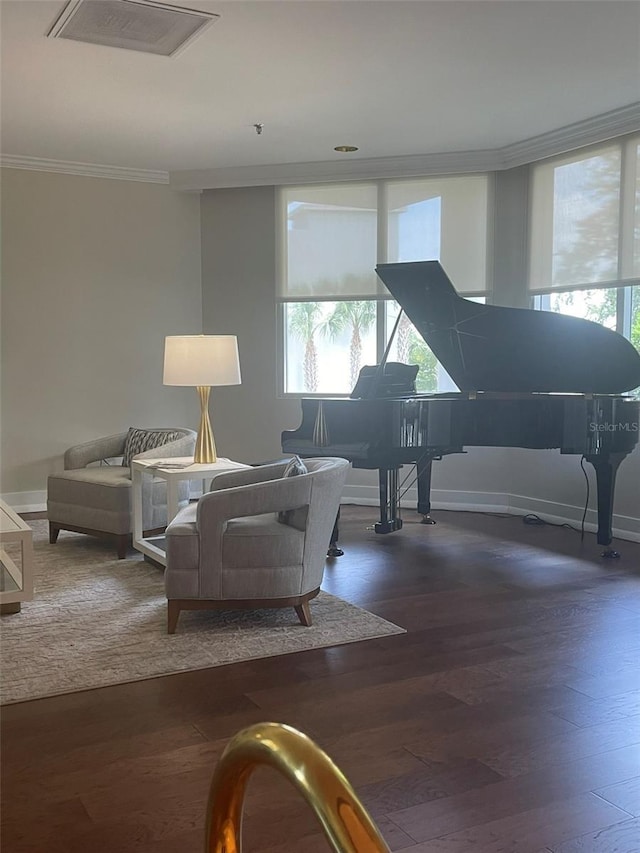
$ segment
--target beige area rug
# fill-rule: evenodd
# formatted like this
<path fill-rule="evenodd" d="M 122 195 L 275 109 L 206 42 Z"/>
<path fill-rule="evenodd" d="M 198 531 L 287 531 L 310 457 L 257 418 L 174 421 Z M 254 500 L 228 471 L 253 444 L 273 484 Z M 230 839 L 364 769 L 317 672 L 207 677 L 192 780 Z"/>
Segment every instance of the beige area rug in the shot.
<path fill-rule="evenodd" d="M 1 652 L 1 705 L 247 660 L 342 644 L 404 632 L 401 628 L 373 614 L 323 592 L 311 602 L 313 625 L 309 628 L 300 625 L 293 609 L 250 611 L 195 611 L 182 613 L 176 635 L 166 634 L 166 600 L 164 596 L 162 571 L 131 552 L 130 559 L 116 560 L 112 547 L 89 536 L 61 532 L 57 545 L 49 545 L 46 520 L 30 522 L 34 532 L 36 594 L 33 601 L 23 603 L 20 614 L 2 616 L 0 620 Z"/>

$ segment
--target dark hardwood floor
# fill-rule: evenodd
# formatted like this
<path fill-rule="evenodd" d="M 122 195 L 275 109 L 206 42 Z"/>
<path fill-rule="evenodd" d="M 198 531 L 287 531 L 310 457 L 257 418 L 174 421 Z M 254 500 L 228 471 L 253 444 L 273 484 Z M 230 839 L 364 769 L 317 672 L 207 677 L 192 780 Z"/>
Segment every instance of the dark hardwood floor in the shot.
<path fill-rule="evenodd" d="M 228 738 L 244 725 L 265 720 L 286 722 L 309 734 L 343 769 L 393 849 L 422 853 L 640 853 L 640 544 L 617 542 L 622 559 L 603 561 L 594 537 L 563 528 L 525 526 L 520 519 L 438 511 L 436 527 L 422 526 L 408 510 L 402 532 L 383 537 L 365 529 L 375 518 L 374 508 L 351 507 L 343 509 L 340 540 L 347 553 L 327 566 L 323 588 L 407 628 L 404 635 L 227 666 L 9 706 L 2 710 L 3 853 L 194 853 L 202 851 L 205 805 L 213 767 Z M 267 770 L 255 773 L 246 799 L 245 851 L 314 853 L 329 849 L 309 810 L 285 781 Z"/>

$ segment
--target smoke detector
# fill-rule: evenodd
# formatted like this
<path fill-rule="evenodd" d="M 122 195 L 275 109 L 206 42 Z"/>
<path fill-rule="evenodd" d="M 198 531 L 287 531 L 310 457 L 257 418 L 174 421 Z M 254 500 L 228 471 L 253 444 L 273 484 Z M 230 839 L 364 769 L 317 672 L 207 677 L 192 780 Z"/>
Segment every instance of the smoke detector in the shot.
<path fill-rule="evenodd" d="M 221 16 L 216 14 L 177 7 L 152 0 L 69 0 L 47 34 L 50 38 L 60 38 L 172 57 L 189 42 Z"/>

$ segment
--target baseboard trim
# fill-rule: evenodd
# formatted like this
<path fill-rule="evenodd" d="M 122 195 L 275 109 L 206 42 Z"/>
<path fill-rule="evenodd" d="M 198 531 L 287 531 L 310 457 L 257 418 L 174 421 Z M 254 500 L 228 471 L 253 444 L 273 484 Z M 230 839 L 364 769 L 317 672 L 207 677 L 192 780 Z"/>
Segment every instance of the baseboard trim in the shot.
<path fill-rule="evenodd" d="M 12 508 L 15 512 L 20 513 L 41 512 L 46 510 L 46 490 L 36 491 L 5 493 L 1 495 L 2 500 Z"/>
<path fill-rule="evenodd" d="M 550 524 L 568 524 L 580 530 L 584 508 L 576 506 L 519 495 L 497 492 L 466 492 L 450 490 L 432 489 L 431 504 L 433 510 L 444 510 L 508 514 L 518 516 L 534 514 Z M 343 493 L 342 503 L 377 507 L 379 503 L 377 488 L 372 486 L 347 485 Z M 640 542 L 640 519 L 619 514 L 613 514 L 613 534 L 615 538 L 636 542 Z M 411 489 L 404 495 L 402 503 L 405 515 L 413 511 L 417 502 L 417 490 Z M 595 533 L 597 529 L 597 512 L 593 509 L 588 509 L 584 526 L 586 531 Z"/>
<path fill-rule="evenodd" d="M 522 495 L 497 492 L 466 492 L 451 490 L 433 489 L 432 494 L 432 509 L 475 512 L 500 513 L 521 516 L 532 513 L 551 524 L 569 524 L 580 529 L 584 508 Z M 46 491 L 4 493 L 1 498 L 18 513 L 42 512 L 46 510 Z M 379 503 L 377 487 L 346 484 L 341 503 L 377 507 Z M 629 541 L 640 542 L 640 518 L 614 514 L 613 523 L 614 537 Z M 417 492 L 414 487 L 407 492 L 402 501 L 405 513 L 411 513 L 417 502 Z M 593 509 L 588 509 L 585 521 L 585 531 L 597 532 L 597 512 Z"/>

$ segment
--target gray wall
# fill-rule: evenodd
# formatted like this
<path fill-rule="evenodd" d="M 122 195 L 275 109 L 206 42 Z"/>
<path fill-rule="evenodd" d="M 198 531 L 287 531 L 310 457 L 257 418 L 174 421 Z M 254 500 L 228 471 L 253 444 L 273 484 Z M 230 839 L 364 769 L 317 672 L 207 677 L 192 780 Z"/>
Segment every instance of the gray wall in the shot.
<path fill-rule="evenodd" d="M 3 494 L 45 490 L 47 473 L 62 466 L 61 454 L 69 445 L 127 429 L 131 425 L 197 425 L 198 402 L 193 389 L 163 387 L 162 368 L 164 335 L 201 332 L 201 271 L 199 195 L 174 192 L 167 186 L 21 170 L 1 170 L 2 219 L 2 424 L 1 445 Z"/>
<path fill-rule="evenodd" d="M 298 400 L 277 399 L 277 315 L 275 301 L 275 189 L 270 187 L 210 190 L 203 193 L 201 209 L 202 236 L 203 326 L 204 333 L 237 334 L 242 377 L 242 386 L 212 389 L 211 418 L 219 455 L 251 462 L 281 457 L 280 434 L 283 429 L 295 428 L 300 421 Z"/>

